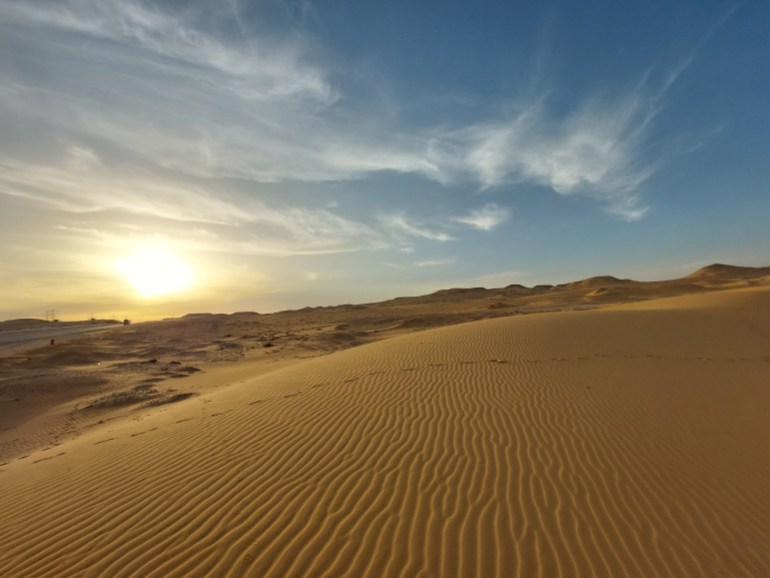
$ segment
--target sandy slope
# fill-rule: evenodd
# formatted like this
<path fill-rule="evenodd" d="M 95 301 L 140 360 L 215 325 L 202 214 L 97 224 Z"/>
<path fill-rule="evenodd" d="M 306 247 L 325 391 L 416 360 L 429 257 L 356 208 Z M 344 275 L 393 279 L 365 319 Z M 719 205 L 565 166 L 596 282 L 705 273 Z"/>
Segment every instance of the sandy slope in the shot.
<path fill-rule="evenodd" d="M 221 366 L 244 361 L 254 362 L 242 371 L 261 372 L 282 364 L 387 339 L 406 333 L 471 321 L 515 315 L 570 310 L 579 310 L 686 294 L 694 295 L 744 287 L 770 286 L 770 267 L 739 267 L 714 263 L 680 279 L 640 282 L 606 275 L 558 285 L 510 286 L 494 289 L 456 287 L 417 297 L 401 297 L 378 303 L 306 308 L 263 315 L 251 311 L 228 314 L 195 313 L 174 319 L 116 327 L 75 339 L 56 339 L 55 346 L 34 347 L 36 341 L 25 339 L 35 332 L 94 329 L 93 322 L 47 322 L 42 320 L 22 319 L 0 322 L 0 336 L 10 348 L 0 345 L 0 464 L 46 447 L 61 444 L 104 422 L 119 420 L 142 411 L 145 406 L 174 402 L 209 389 L 206 380 L 189 379 L 200 372 L 217 371 L 221 381 Z"/>
<path fill-rule="evenodd" d="M 224 376 L 230 387 L 104 426 L 73 441 L 13 461 L 0 468 L 0 576 L 429 576 L 433 577 L 684 576 L 767 576 L 770 572 L 770 419 L 770 289 L 751 289 L 580 312 L 566 312 L 487 320 L 403 336 L 291 365 L 251 378 L 245 374 Z M 221 387 L 216 371 L 199 377 Z"/>

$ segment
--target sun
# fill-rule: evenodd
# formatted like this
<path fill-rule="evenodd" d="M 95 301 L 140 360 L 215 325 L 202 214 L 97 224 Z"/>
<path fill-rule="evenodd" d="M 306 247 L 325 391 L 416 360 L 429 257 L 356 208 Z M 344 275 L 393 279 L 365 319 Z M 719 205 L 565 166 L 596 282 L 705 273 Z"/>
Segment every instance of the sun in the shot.
<path fill-rule="evenodd" d="M 116 267 L 123 277 L 138 290 L 143 297 L 154 297 L 182 291 L 190 287 L 193 282 L 193 275 L 189 266 L 179 257 L 171 253 L 163 251 L 146 251 L 135 253 L 120 259 L 116 263 Z"/>

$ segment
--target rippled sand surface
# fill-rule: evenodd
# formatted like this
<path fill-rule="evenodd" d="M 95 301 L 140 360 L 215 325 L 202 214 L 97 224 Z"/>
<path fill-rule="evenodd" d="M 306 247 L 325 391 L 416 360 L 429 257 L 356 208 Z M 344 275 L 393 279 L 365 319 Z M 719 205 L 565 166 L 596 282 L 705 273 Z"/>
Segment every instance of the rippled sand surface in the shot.
<path fill-rule="evenodd" d="M 210 371 L 198 378 L 212 386 L 196 397 L 103 424 L 75 439 L 13 459 L 0 467 L 0 575 L 9 577 L 70 576 L 396 577 L 763 576 L 770 574 L 770 422 L 770 290 L 764 288 L 681 297 L 589 311 L 548 313 L 486 320 L 408 334 L 258 374 Z"/>

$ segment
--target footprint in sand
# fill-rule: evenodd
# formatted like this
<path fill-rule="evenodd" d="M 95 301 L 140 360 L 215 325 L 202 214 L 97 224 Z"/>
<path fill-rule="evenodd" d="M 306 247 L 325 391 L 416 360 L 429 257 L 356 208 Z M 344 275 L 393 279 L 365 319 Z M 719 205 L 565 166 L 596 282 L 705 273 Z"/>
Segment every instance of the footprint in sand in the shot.
<path fill-rule="evenodd" d="M 107 439 L 101 440 L 94 443 L 93 445 L 97 445 L 111 441 L 113 441 L 117 439 L 118 438 L 109 438 Z"/>
<path fill-rule="evenodd" d="M 130 435 L 130 437 L 136 437 L 144 434 L 149 432 L 158 430 L 159 428 L 156 427 L 142 432 L 138 432 Z"/>
<path fill-rule="evenodd" d="M 44 461 L 50 460 L 55 458 L 66 454 L 66 452 L 63 452 L 56 455 L 38 459 L 39 460 L 35 460 L 31 463 L 38 463 Z"/>

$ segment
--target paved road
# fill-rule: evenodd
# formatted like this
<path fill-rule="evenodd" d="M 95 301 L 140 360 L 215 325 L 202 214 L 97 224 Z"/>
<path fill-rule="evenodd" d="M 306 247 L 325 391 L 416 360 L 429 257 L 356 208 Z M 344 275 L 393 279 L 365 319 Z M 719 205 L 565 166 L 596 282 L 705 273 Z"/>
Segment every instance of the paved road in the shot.
<path fill-rule="evenodd" d="M 49 345 L 52 338 L 58 343 L 70 340 L 83 334 L 118 327 L 116 324 L 89 324 L 80 326 L 54 325 L 39 328 L 16 330 L 0 331 L 0 356 L 19 353 L 21 351 Z"/>

